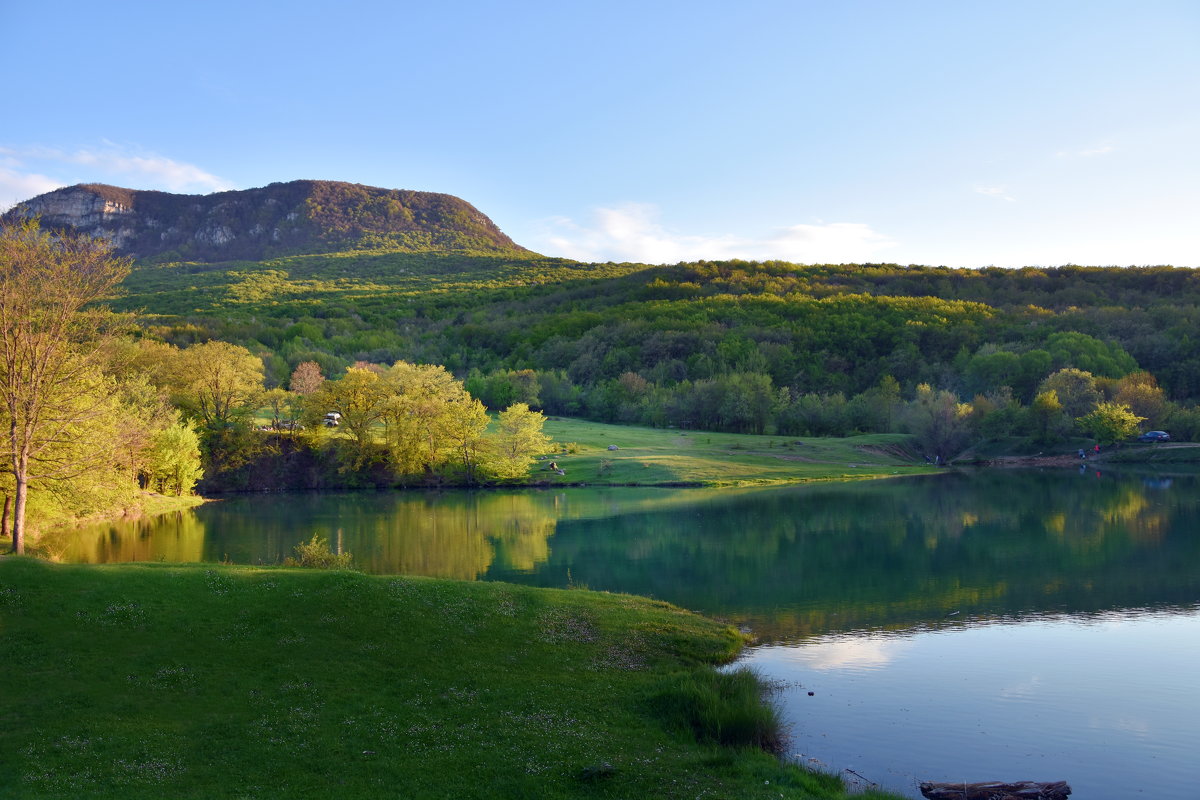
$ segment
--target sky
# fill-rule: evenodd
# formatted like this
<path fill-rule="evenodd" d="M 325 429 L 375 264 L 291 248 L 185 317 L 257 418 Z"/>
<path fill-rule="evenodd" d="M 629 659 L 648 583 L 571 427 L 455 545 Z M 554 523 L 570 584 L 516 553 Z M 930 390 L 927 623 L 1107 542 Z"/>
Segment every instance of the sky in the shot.
<path fill-rule="evenodd" d="M 657 263 L 732 258 L 819 263 L 877 262 L 952 266 L 1200 265 L 1200 3 L 1196 0 L 946 0 L 741 0 L 421 1 L 206 0 L 36 3 L 0 0 L 0 209 L 63 185 L 87 182 L 200 194 L 304 178 L 453 194 L 475 205 L 518 243 L 543 254 L 586 260 Z"/>

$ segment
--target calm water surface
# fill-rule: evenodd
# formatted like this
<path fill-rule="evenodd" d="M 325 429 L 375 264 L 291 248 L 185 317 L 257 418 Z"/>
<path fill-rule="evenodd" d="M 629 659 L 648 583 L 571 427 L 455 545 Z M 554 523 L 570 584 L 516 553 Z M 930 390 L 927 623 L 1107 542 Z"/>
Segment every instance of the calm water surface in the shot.
<path fill-rule="evenodd" d="M 928 478 L 759 490 L 578 489 L 550 492 L 256 496 L 226 500 L 165 518 L 83 531 L 54 545 L 63 560 L 93 562 L 143 560 L 276 563 L 318 532 L 367 571 L 509 581 L 546 586 L 575 585 L 654 596 L 752 629 L 762 641 L 744 660 L 781 684 L 780 701 L 793 728 L 793 751 L 799 759 L 913 795 L 919 780 L 1068 780 L 1077 798 L 1200 798 L 1200 514 L 1200 482 L 1195 475 L 1146 476 L 1060 470 L 946 475 Z"/>

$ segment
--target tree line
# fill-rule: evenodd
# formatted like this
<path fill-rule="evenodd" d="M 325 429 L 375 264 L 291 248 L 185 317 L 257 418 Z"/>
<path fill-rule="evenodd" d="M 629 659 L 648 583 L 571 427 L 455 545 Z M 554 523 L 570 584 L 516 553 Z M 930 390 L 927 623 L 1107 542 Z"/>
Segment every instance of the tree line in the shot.
<path fill-rule="evenodd" d="M 315 361 L 331 376 L 360 361 L 390 364 L 398 360 L 441 364 L 457 376 L 522 370 L 561 371 L 587 395 L 630 371 L 659 386 L 706 381 L 738 373 L 768 374 L 774 386 L 798 395 L 860 395 L 891 375 L 909 395 L 923 382 L 970 398 L 1009 386 L 1020 403 L 1030 404 L 1040 381 L 1057 369 L 1075 367 L 1112 379 L 1137 369 L 1151 372 L 1169 400 L 1184 405 L 1200 400 L 1200 282 L 1194 269 L 1077 267 L 969 270 L 895 265 L 800 265 L 777 262 L 700 262 L 659 267 L 630 264 L 579 265 L 555 260 L 346 254 L 275 259 L 260 265 L 176 265 L 138 268 L 125 283 L 124 307 L 144 306 L 155 334 L 179 346 L 214 338 L 241 344 L 263 358 L 268 386 L 286 386 L 290 372 L 302 361 Z"/>

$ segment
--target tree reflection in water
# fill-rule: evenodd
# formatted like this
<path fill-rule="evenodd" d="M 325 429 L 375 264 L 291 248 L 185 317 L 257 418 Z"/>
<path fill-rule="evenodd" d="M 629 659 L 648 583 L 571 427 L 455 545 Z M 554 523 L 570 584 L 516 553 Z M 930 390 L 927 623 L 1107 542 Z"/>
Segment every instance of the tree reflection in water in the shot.
<path fill-rule="evenodd" d="M 955 625 L 963 619 L 1192 604 L 1200 593 L 1200 483 L 1195 475 L 1145 478 L 1066 470 L 1040 472 L 988 470 L 920 478 L 746 490 L 578 489 L 547 491 L 276 495 L 235 498 L 167 517 L 90 529 L 55 544 L 62 560 L 87 562 L 145 560 L 277 563 L 317 532 L 366 571 L 470 579 L 495 579 L 559 587 L 574 583 L 596 589 L 649 595 L 751 627 L 766 640 L 787 640 L 826 632 Z"/>

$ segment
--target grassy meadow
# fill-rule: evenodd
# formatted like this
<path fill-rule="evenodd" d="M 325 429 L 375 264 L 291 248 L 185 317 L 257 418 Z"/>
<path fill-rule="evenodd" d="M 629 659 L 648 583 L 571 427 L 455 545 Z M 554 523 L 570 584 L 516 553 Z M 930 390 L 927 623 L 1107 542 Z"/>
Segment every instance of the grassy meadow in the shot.
<path fill-rule="evenodd" d="M 631 596 L 317 570 L 186 565 L 66 566 L 12 557 L 0 559 L 0 659 L 7 671 L 0 699 L 0 796 L 27 798 L 521 798 L 778 798 L 838 798 L 845 794 L 838 780 L 783 764 L 761 747 L 778 745 L 772 714 L 759 701 L 760 685 L 747 675 L 722 676 L 710 666 L 730 659 L 742 644 L 736 631 L 663 603 Z"/>
<path fill-rule="evenodd" d="M 604 424 L 577 419 L 549 418 L 544 429 L 556 443 L 558 452 L 531 467 L 531 483 L 607 485 L 688 485 L 721 486 L 765 485 L 820 480 L 862 479 L 932 472 L 936 469 L 914 461 L 915 457 L 905 451 L 909 436 L 898 434 L 875 434 L 836 438 L 810 438 L 689 431 Z M 566 473 L 561 476 L 548 468 L 552 460 Z"/>

